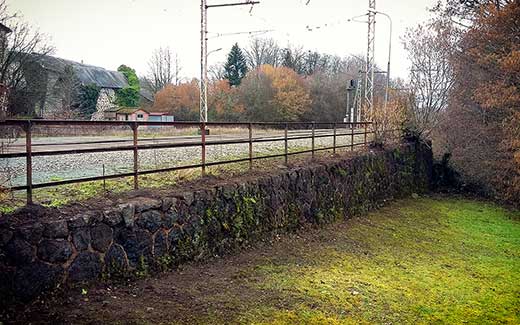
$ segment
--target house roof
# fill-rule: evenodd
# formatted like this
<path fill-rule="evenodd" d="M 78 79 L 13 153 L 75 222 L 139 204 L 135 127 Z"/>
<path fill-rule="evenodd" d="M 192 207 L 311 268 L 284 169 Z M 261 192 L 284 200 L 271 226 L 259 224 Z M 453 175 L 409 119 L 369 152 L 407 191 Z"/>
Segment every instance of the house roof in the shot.
<path fill-rule="evenodd" d="M 148 102 L 153 103 L 154 101 L 154 95 L 148 90 L 144 88 L 142 84 L 141 85 L 140 90 L 139 92 L 141 97 L 148 101 Z"/>
<path fill-rule="evenodd" d="M 80 82 L 85 85 L 90 84 L 94 84 L 101 88 L 121 89 L 129 85 L 123 74 L 117 71 L 112 71 L 99 67 L 80 63 L 73 61 L 47 55 L 34 55 L 34 60 L 39 63 L 41 67 L 47 70 L 56 72 L 57 73 L 62 73 L 67 66 L 72 66 L 73 69 Z"/>
<path fill-rule="evenodd" d="M 116 111 L 117 114 L 132 114 L 138 111 L 145 111 L 143 112 L 150 113 L 146 110 L 141 108 L 121 108 Z"/>
<path fill-rule="evenodd" d="M 150 112 L 149 115 L 158 116 L 165 116 L 174 115 L 168 112 Z"/>

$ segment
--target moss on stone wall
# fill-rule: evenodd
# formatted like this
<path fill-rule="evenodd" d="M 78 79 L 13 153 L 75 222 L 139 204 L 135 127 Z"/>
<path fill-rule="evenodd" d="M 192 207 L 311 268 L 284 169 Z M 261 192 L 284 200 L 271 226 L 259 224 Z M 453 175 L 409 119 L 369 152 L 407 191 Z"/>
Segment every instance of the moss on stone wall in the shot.
<path fill-rule="evenodd" d="M 132 274 L 145 277 L 152 269 L 164 270 L 183 262 L 218 255 L 230 250 L 241 247 L 269 232 L 292 230 L 305 223 L 323 224 L 365 212 L 386 200 L 428 190 L 432 161 L 431 149 L 423 144 L 409 143 L 393 150 L 372 152 L 344 160 L 336 160 L 330 163 L 288 170 L 245 182 L 218 186 L 195 192 L 173 193 L 169 197 L 155 198 L 137 198 L 116 207 L 109 207 L 101 211 L 87 211 L 57 222 L 35 222 L 22 226 L 8 221 L 0 224 L 0 287 L 4 301 L 14 297 L 29 300 L 43 292 L 67 285 L 93 281 L 103 277 Z"/>

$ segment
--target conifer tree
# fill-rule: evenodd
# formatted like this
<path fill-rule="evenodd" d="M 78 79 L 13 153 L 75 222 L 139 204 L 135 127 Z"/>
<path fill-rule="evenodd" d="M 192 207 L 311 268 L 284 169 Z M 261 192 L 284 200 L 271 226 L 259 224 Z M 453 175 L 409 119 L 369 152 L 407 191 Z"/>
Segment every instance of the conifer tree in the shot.
<path fill-rule="evenodd" d="M 227 61 L 224 67 L 224 76 L 228 81 L 231 86 L 238 86 L 247 73 L 247 63 L 244 54 L 236 42 L 231 49 L 230 53 L 228 55 Z"/>

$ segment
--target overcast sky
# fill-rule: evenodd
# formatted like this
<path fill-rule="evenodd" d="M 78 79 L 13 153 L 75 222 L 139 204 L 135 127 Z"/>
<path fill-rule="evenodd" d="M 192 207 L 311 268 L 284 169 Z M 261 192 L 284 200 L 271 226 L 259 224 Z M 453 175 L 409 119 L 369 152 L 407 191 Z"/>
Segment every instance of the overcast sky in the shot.
<path fill-rule="evenodd" d="M 200 42 L 200 0 L 8 0 L 11 10 L 20 12 L 25 20 L 50 36 L 52 43 L 56 48 L 56 56 L 114 70 L 121 64 L 126 64 L 136 69 L 139 75 L 145 74 L 148 60 L 154 48 L 169 46 L 178 53 L 183 67 L 182 76 L 191 78 L 199 76 Z M 343 56 L 350 54 L 366 54 L 367 24 L 347 22 L 347 18 L 366 13 L 369 0 L 312 0 L 306 5 L 307 0 L 260 0 L 260 4 L 255 6 L 251 12 L 249 6 L 210 9 L 208 17 L 210 35 L 209 50 L 223 48 L 223 50 L 209 56 L 209 65 L 222 62 L 233 43 L 237 42 L 242 46 L 246 46 L 251 38 L 249 34 L 215 37 L 219 34 L 260 30 L 274 30 L 259 37 L 274 37 L 283 47 L 289 43 L 303 46 L 307 49 Z M 407 77 L 408 63 L 400 39 L 407 27 L 413 26 L 429 17 L 428 9 L 436 0 L 376 0 L 377 9 L 391 16 L 394 23 L 392 63 L 393 76 Z M 382 67 L 386 66 L 388 47 L 388 19 L 378 14 L 376 28 L 376 63 Z M 231 2 L 242 2 L 246 0 L 208 0 L 208 4 Z M 308 31 L 307 25 L 313 30 Z"/>

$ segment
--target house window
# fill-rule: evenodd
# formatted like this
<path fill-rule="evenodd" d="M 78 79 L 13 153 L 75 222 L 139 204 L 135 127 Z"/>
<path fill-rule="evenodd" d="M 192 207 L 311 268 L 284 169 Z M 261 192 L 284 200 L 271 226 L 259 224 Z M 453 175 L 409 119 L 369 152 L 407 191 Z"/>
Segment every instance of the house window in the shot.
<path fill-rule="evenodd" d="M 143 114 L 137 114 L 137 118 L 139 119 L 143 119 Z"/>

